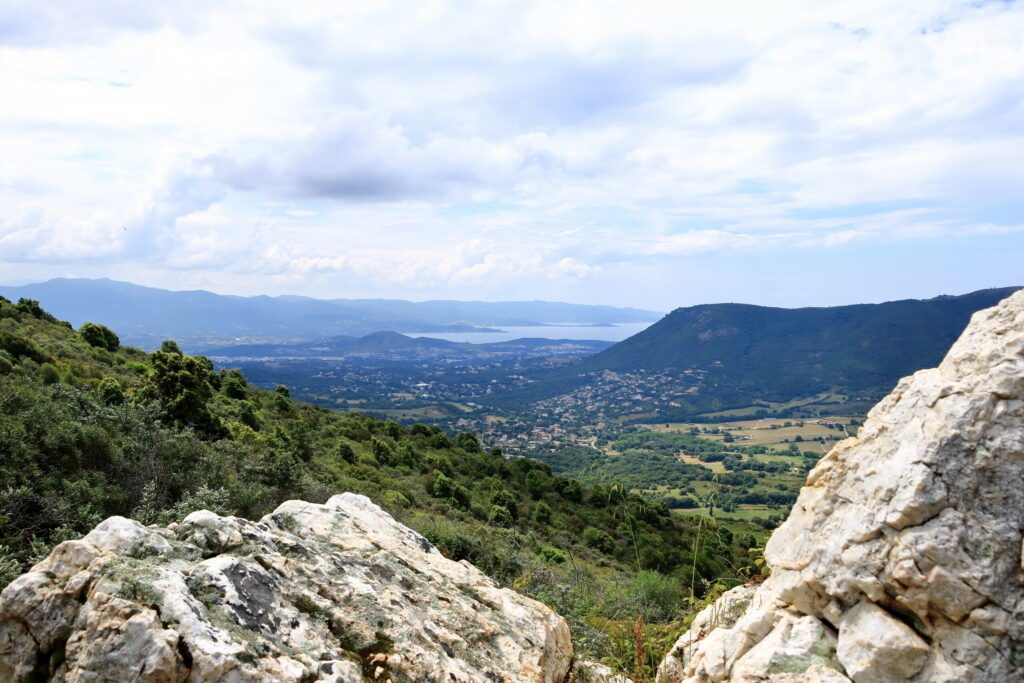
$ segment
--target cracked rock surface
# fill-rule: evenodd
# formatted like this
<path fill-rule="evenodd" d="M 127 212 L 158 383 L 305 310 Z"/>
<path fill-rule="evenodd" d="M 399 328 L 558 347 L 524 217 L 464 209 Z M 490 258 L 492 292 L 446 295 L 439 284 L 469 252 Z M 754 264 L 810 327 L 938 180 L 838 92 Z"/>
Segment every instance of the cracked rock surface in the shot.
<path fill-rule="evenodd" d="M 469 563 L 449 561 L 424 538 L 400 524 L 365 497 L 346 492 L 320 505 L 291 500 L 258 522 L 198 511 L 170 528 L 148 527 L 117 516 L 104 521 L 83 539 L 59 544 L 48 558 L 9 585 L 0 596 L 0 681 L 40 680 L 99 683 L 260 682 L 473 681 L 553 683 L 567 678 L 573 655 L 567 624 L 544 605 L 501 587 Z"/>
<path fill-rule="evenodd" d="M 659 666 L 661 683 L 737 681 L 852 681 L 856 683 L 1006 681 L 1024 681 L 1024 565 L 1021 560 L 1024 531 L 1024 294 L 1022 290 L 990 309 L 978 312 L 938 368 L 920 371 L 904 379 L 873 410 L 857 436 L 841 442 L 812 470 L 787 521 L 774 532 L 764 554 L 773 574 L 760 586 L 734 588 L 703 612 Z"/>

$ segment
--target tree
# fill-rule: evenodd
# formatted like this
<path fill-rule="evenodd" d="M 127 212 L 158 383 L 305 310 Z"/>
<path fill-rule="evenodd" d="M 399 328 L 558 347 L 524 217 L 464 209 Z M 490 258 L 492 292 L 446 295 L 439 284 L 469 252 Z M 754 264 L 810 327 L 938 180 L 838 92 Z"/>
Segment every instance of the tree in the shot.
<path fill-rule="evenodd" d="M 480 444 L 475 434 L 468 432 L 460 432 L 456 439 L 456 446 L 464 450 L 469 453 L 478 453 L 482 452 Z"/>
<path fill-rule="evenodd" d="M 611 535 L 604 531 L 593 527 L 586 527 L 583 532 L 581 538 L 584 545 L 599 551 L 605 554 L 609 554 L 613 553 L 615 547 L 614 540 Z"/>
<path fill-rule="evenodd" d="M 574 479 L 559 479 L 556 483 L 556 489 L 562 497 L 569 501 L 578 503 L 582 501 L 583 497 L 582 487 L 578 481 Z"/>
<path fill-rule="evenodd" d="M 49 317 L 47 313 L 42 309 L 38 300 L 21 297 L 15 306 L 18 311 L 41 319 Z"/>
<path fill-rule="evenodd" d="M 79 329 L 80 336 L 91 346 L 104 349 L 110 351 L 115 351 L 120 345 L 120 341 L 118 335 L 104 325 L 89 322 L 85 322 Z"/>
<path fill-rule="evenodd" d="M 374 456 L 381 465 L 394 465 L 394 455 L 389 443 L 375 436 L 371 438 L 371 449 Z"/>
<path fill-rule="evenodd" d="M 552 516 L 552 509 L 547 503 L 542 501 L 535 506 L 532 516 L 533 522 L 541 525 L 550 523 Z"/>
<path fill-rule="evenodd" d="M 182 352 L 175 340 L 169 339 L 163 341 L 161 345 L 160 352 L 167 353 L 182 355 Z"/>
<path fill-rule="evenodd" d="M 339 443 L 335 449 L 335 454 L 338 458 L 347 463 L 352 464 L 356 463 L 356 455 L 354 450 L 349 443 L 343 441 Z"/>
<path fill-rule="evenodd" d="M 525 483 L 527 490 L 533 499 L 539 500 L 547 490 L 549 481 L 548 477 L 538 470 L 532 470 L 526 475 Z"/>
<path fill-rule="evenodd" d="M 393 420 L 387 420 L 384 425 L 384 429 L 383 430 L 385 435 L 391 438 L 396 439 L 400 438 L 401 434 L 401 426 Z"/>
<path fill-rule="evenodd" d="M 237 369 L 228 369 L 221 372 L 221 391 L 230 398 L 235 399 L 245 399 L 248 383 L 241 371 Z"/>
<path fill-rule="evenodd" d="M 510 528 L 515 525 L 513 517 L 508 509 L 499 505 L 492 505 L 489 512 L 488 518 L 488 522 L 494 525 L 506 528 Z"/>
<path fill-rule="evenodd" d="M 142 397 L 159 402 L 168 420 L 173 423 L 191 427 L 210 436 L 220 436 L 224 431 L 219 419 L 215 418 L 209 410 L 208 403 L 213 394 L 212 379 L 212 364 L 207 358 L 185 355 L 179 352 L 157 351 L 150 355 L 154 371 L 142 392 Z"/>
<path fill-rule="evenodd" d="M 261 427 L 261 420 L 252 401 L 244 400 L 241 404 L 239 410 L 239 418 L 242 423 L 248 426 L 255 431 L 259 431 Z"/>
<path fill-rule="evenodd" d="M 510 491 L 506 489 L 498 489 L 491 494 L 490 501 L 493 505 L 501 506 L 509 512 L 513 519 L 518 519 L 518 501 L 515 495 Z"/>
<path fill-rule="evenodd" d="M 120 383 L 115 377 L 107 376 L 102 379 L 97 388 L 97 392 L 101 400 L 108 405 L 117 405 L 124 402 L 124 393 Z"/>

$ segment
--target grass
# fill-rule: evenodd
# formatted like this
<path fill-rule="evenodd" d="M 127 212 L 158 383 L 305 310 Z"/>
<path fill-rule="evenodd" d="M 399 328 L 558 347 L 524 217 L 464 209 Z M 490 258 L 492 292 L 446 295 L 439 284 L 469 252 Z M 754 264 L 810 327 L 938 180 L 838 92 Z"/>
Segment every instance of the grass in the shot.
<path fill-rule="evenodd" d="M 683 462 L 690 464 L 699 465 L 715 473 L 724 473 L 726 470 L 722 462 L 704 462 L 695 456 L 694 456 L 683 453 L 679 455 L 679 459 Z"/>

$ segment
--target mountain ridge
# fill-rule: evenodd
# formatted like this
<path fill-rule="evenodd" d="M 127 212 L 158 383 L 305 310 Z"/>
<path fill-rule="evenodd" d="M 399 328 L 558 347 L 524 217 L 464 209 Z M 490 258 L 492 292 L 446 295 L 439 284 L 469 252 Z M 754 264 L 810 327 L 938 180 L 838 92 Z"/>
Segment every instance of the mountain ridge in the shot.
<path fill-rule="evenodd" d="M 753 405 L 759 402 L 779 402 L 829 391 L 849 391 L 864 395 L 869 400 L 878 400 L 903 376 L 938 363 L 976 311 L 994 305 L 1020 287 L 982 289 L 962 295 L 943 295 L 927 299 L 905 299 L 877 304 L 857 304 L 828 307 L 782 308 L 735 303 L 709 304 L 677 308 L 656 323 L 609 348 L 552 373 L 523 394 L 509 400 L 517 402 L 547 398 L 577 390 L 604 372 L 679 375 L 689 372 L 700 376 L 677 401 L 678 408 L 662 412 L 662 417 L 694 416 L 703 412 Z"/>
<path fill-rule="evenodd" d="M 251 296 L 223 295 L 203 290 L 174 291 L 105 279 L 56 278 L 45 282 L 19 286 L 0 286 L 0 294 L 14 300 L 23 297 L 39 300 L 45 309 L 77 326 L 87 321 L 102 323 L 118 330 L 126 342 L 149 349 L 157 347 L 163 339 L 174 338 L 190 349 L 238 340 L 309 341 L 339 334 L 360 335 L 381 331 L 416 332 L 459 332 L 499 326 L 536 326 L 556 324 L 654 322 L 662 313 L 630 308 L 533 301 L 492 302 L 444 300 L 410 301 L 386 299 L 321 299 L 290 295 L 273 297 L 265 295 Z"/>

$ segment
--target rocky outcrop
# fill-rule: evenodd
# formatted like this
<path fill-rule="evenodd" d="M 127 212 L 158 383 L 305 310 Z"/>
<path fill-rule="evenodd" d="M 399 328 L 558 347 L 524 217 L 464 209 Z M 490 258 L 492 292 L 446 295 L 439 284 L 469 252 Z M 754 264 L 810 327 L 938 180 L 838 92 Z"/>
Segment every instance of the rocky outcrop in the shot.
<path fill-rule="evenodd" d="M 573 653 L 566 623 L 545 606 L 501 587 L 470 564 L 448 560 L 424 538 L 400 524 L 365 497 L 346 493 L 320 505 L 290 500 L 257 523 L 198 511 L 168 528 L 148 527 L 120 517 L 105 520 L 83 539 L 61 543 L 48 558 L 9 585 L 0 596 L 0 681 L 45 680 L 95 683 L 213 681 L 233 682 L 462 681 L 560 683 L 569 673 Z"/>
<path fill-rule="evenodd" d="M 1021 548 L 1024 531 L 1024 292 L 1018 292 L 995 307 L 979 312 L 939 366 L 907 377 L 872 412 L 857 436 L 838 443 L 811 473 L 789 518 L 771 537 L 764 556 L 774 572 L 762 586 L 734 588 L 698 616 L 689 632 L 681 637 L 658 669 L 661 683 L 733 681 L 847 681 L 881 683 L 904 681 L 1024 681 L 1024 567 Z"/>

